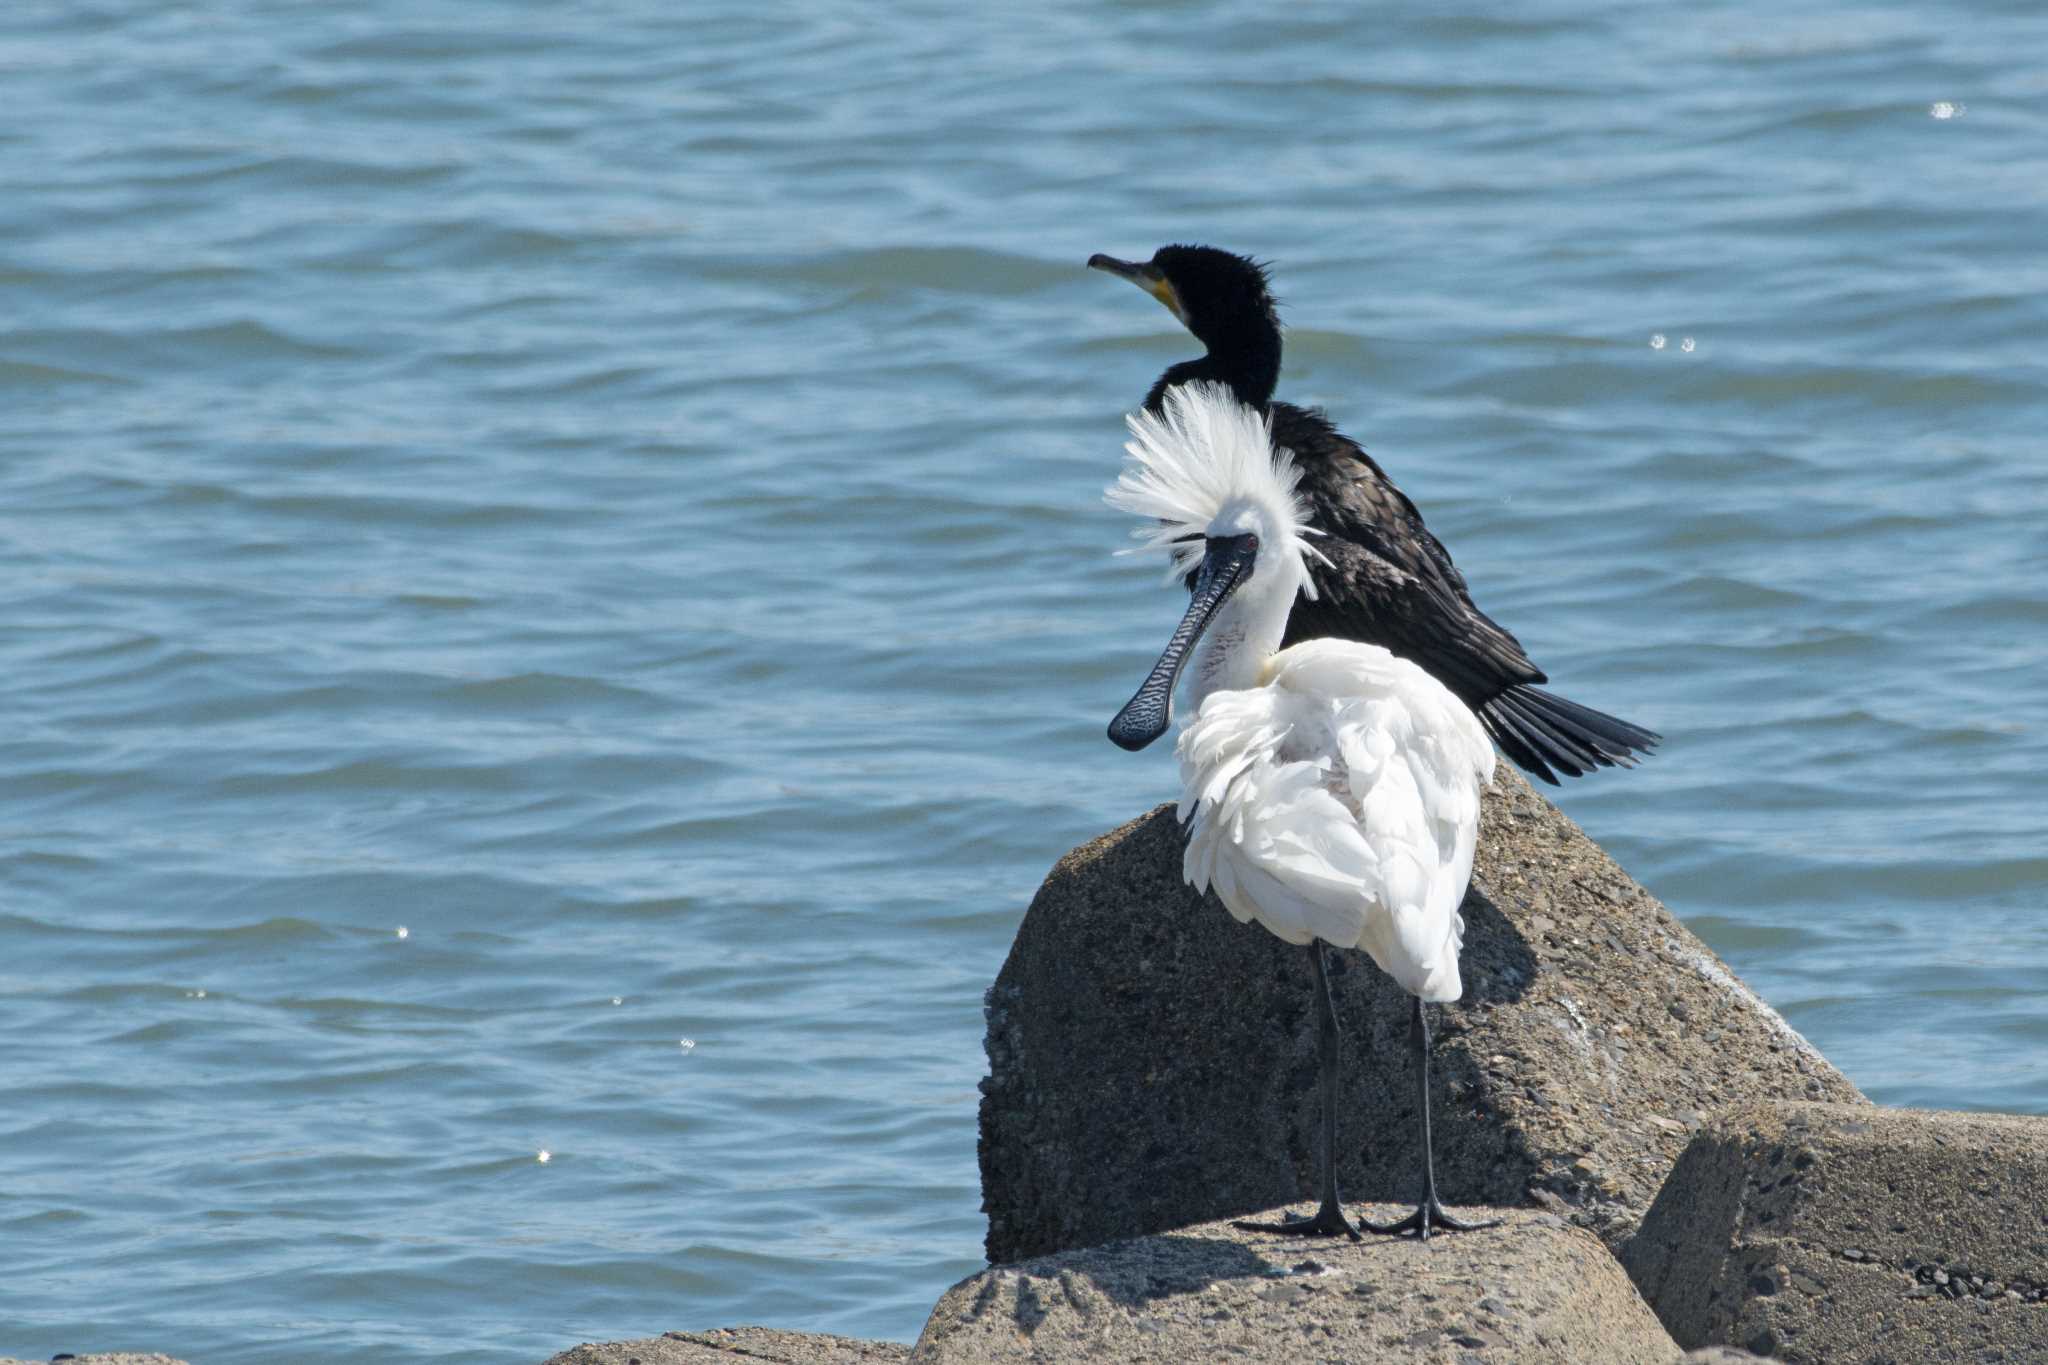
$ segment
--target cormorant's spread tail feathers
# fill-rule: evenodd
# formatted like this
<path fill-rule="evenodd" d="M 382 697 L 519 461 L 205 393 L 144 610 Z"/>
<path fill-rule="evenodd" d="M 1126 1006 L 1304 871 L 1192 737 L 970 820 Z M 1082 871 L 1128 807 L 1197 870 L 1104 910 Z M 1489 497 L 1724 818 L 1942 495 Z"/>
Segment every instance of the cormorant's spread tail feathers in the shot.
<path fill-rule="evenodd" d="M 1524 684 L 1512 687 L 1485 702 L 1478 712 L 1484 726 L 1509 759 L 1543 781 L 1557 784 L 1559 772 L 1574 777 L 1603 766 L 1632 767 L 1662 740 L 1660 735 L 1538 688 Z"/>

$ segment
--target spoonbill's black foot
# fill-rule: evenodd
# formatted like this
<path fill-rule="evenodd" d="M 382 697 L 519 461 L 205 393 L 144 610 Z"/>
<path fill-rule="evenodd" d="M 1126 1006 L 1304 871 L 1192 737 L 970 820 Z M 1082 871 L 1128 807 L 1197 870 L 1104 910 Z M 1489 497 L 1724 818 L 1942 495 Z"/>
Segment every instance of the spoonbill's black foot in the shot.
<path fill-rule="evenodd" d="M 1325 1205 L 1311 1218 L 1290 1217 L 1276 1223 L 1264 1223 L 1248 1221 L 1234 1221 L 1233 1226 L 1241 1230 L 1303 1236 L 1346 1236 L 1353 1241 L 1363 1240 L 1360 1231 L 1335 1205 Z"/>
<path fill-rule="evenodd" d="M 1470 1221 L 1457 1218 L 1446 1211 L 1432 1195 L 1406 1218 L 1385 1224 L 1377 1224 L 1367 1220 L 1360 1219 L 1362 1228 L 1375 1234 L 1397 1236 L 1413 1232 L 1419 1240 L 1425 1241 L 1430 1237 L 1432 1228 L 1440 1228 L 1446 1231 L 1472 1231 L 1498 1226 L 1501 1220 Z"/>

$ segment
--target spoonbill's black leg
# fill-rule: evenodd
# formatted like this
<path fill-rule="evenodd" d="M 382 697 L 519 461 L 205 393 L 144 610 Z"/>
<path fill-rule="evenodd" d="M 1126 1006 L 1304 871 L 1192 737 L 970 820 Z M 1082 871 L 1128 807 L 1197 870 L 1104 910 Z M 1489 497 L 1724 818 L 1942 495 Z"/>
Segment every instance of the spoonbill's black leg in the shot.
<path fill-rule="evenodd" d="M 1499 1220 L 1475 1222 L 1458 1219 L 1447 1212 L 1439 1201 L 1435 1187 L 1429 1111 L 1429 1058 L 1431 1039 L 1423 1001 L 1414 997 L 1411 1034 L 1416 1044 L 1418 1081 L 1417 1105 L 1420 1116 L 1423 1160 L 1423 1187 L 1421 1201 L 1414 1213 L 1403 1219 L 1382 1225 L 1361 1219 L 1364 1229 L 1378 1234 L 1397 1235 L 1413 1231 L 1420 1240 L 1428 1240 L 1433 1227 L 1456 1231 L 1476 1230 L 1497 1225 Z"/>
<path fill-rule="evenodd" d="M 1342 1211 L 1338 1196 L 1334 1170 L 1336 1130 L 1338 1028 L 1326 972 L 1322 941 L 1312 938 L 1308 948 L 1317 990 L 1319 1019 L 1318 1040 L 1322 1118 L 1320 1181 L 1320 1208 L 1311 1218 L 1290 1218 L 1278 1223 L 1237 1222 L 1233 1225 L 1245 1230 L 1300 1235 L 1331 1236 L 1342 1234 L 1356 1241 L 1362 1236 Z"/>

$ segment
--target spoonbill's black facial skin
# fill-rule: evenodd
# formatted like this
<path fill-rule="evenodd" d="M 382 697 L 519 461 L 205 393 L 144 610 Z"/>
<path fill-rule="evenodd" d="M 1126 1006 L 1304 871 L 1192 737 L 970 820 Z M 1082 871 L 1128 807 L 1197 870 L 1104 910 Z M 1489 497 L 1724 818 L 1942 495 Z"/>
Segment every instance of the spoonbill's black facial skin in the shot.
<path fill-rule="evenodd" d="M 1205 631 L 1234 591 L 1252 575 L 1260 543 L 1254 534 L 1208 538 L 1188 609 L 1150 674 L 1107 727 L 1110 740 L 1128 751 L 1142 750 L 1165 733 L 1171 723 L 1173 693 L 1186 662 Z"/>

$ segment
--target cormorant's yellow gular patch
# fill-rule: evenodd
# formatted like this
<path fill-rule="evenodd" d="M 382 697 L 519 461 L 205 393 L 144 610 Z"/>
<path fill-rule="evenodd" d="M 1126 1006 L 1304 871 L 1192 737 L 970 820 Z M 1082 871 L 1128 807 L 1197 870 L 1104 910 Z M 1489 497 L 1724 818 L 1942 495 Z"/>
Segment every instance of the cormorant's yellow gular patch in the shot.
<path fill-rule="evenodd" d="M 1165 306 L 1179 320 L 1185 325 L 1188 321 L 1186 313 L 1171 282 L 1162 275 L 1155 278 L 1137 280 L 1143 288 Z"/>

